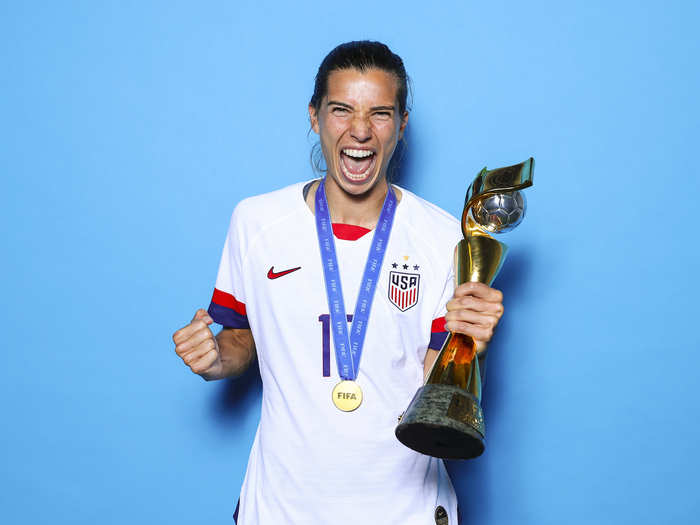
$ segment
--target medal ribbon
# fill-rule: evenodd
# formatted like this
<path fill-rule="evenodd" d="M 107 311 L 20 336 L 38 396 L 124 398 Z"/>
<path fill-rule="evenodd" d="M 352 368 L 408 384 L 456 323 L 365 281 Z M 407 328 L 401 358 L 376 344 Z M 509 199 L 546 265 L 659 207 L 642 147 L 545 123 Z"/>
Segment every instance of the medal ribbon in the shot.
<path fill-rule="evenodd" d="M 325 180 L 322 178 L 315 196 L 315 210 L 316 226 L 324 274 L 333 339 L 339 376 L 344 380 L 355 380 L 358 374 L 364 339 L 366 334 L 371 306 L 393 222 L 397 202 L 393 190 L 389 184 L 387 193 L 373 237 L 359 291 L 349 335 L 348 333 L 346 313 L 330 216 L 325 190 Z"/>

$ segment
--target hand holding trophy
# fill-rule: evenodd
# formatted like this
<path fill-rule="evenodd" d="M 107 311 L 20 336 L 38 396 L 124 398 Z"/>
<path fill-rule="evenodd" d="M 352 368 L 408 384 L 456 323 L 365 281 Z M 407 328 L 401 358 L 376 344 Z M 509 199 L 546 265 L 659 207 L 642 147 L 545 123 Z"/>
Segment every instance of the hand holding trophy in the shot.
<path fill-rule="evenodd" d="M 401 418 L 395 432 L 398 439 L 406 446 L 424 454 L 442 458 L 465 459 L 477 457 L 483 453 L 485 429 L 481 405 L 481 378 L 475 341 L 469 336 L 451 332 L 446 339 L 424 384 L 417 392 Z M 464 238 L 457 245 L 455 251 L 455 286 L 470 281 L 491 285 L 502 266 L 508 247 L 487 234 L 513 230 L 523 219 L 526 205 L 524 197 L 519 191 L 532 185 L 534 162 L 532 157 L 523 163 L 493 170 L 482 169 L 467 190 L 461 224 Z"/>

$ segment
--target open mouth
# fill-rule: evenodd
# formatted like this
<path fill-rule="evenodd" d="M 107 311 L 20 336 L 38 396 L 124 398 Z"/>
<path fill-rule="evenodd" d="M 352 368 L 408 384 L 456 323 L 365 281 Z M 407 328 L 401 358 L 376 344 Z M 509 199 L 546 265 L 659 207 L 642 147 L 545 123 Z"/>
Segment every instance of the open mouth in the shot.
<path fill-rule="evenodd" d="M 375 152 L 371 150 L 361 149 L 343 148 L 340 154 L 340 165 L 344 176 L 353 183 L 360 183 L 366 181 L 369 177 L 373 170 L 376 156 Z"/>

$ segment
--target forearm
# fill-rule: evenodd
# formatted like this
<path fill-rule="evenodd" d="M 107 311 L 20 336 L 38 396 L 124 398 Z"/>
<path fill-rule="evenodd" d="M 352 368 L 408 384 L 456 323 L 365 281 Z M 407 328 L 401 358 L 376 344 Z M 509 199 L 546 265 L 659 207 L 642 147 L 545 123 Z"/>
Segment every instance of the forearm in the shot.
<path fill-rule="evenodd" d="M 245 372 L 255 357 L 255 344 L 250 330 L 246 329 L 238 329 L 224 328 L 216 335 L 216 339 L 219 349 L 221 364 L 221 372 L 215 376 L 206 377 L 207 380 L 214 380 L 238 376 Z"/>

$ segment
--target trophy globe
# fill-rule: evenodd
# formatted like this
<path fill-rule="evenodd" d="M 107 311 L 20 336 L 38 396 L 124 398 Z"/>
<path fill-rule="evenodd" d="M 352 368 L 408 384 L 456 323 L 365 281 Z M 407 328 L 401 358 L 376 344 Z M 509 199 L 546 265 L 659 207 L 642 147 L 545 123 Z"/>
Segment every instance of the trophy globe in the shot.
<path fill-rule="evenodd" d="M 526 204 L 525 196 L 519 191 L 511 191 L 513 192 L 499 193 L 489 195 L 477 201 L 473 206 L 471 210 L 474 221 L 482 228 L 492 233 L 504 233 L 510 231 L 519 225 L 525 216 Z"/>

